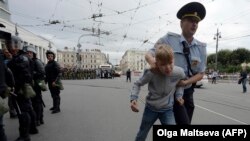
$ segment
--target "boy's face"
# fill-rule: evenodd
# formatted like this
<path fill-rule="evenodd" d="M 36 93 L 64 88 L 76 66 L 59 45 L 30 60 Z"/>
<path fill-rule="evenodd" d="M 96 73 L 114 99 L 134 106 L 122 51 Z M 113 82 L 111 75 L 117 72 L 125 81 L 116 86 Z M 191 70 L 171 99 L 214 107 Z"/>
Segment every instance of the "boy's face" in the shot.
<path fill-rule="evenodd" d="M 156 61 L 156 65 L 159 69 L 160 72 L 165 75 L 170 75 L 172 73 L 174 64 L 173 58 L 172 60 L 165 62 L 167 61 L 162 61 L 158 60 Z"/>

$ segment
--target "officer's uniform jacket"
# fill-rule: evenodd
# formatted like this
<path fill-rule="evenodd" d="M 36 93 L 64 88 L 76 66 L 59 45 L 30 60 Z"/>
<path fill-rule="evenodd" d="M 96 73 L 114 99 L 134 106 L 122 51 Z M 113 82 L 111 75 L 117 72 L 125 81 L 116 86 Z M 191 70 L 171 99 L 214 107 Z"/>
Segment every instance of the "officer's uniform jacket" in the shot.
<path fill-rule="evenodd" d="M 57 62 L 53 60 L 54 61 L 49 61 L 45 67 L 46 79 L 45 79 L 47 83 L 48 81 L 49 87 L 51 87 L 52 82 L 54 82 L 58 80 L 59 78 L 60 80 L 61 72 L 60 67 L 58 63 Z"/>
<path fill-rule="evenodd" d="M 186 75 L 188 78 L 188 66 L 187 61 L 183 52 L 183 46 L 182 42 L 185 41 L 187 42 L 183 36 L 175 33 L 170 32 L 166 34 L 166 35 L 159 39 L 155 45 L 155 47 L 150 50 L 150 52 L 154 57 L 157 44 L 160 44 L 164 43 L 169 45 L 172 47 L 174 54 L 174 61 L 175 65 L 180 67 L 183 68 Z M 194 61 L 198 62 L 194 65 L 192 65 L 192 69 L 196 75 L 196 73 L 198 73 L 205 72 L 206 66 L 207 53 L 206 52 L 206 44 L 199 41 L 195 39 L 193 39 L 193 41 L 188 46 L 190 50 L 189 58 L 190 62 L 191 65 L 193 60 Z M 195 74 L 190 74 L 193 75 Z"/>
<path fill-rule="evenodd" d="M 20 89 L 25 83 L 32 84 L 32 79 L 31 64 L 30 59 L 29 61 L 28 57 L 21 53 L 20 52 L 17 56 L 13 56 L 12 60 L 8 63 L 8 66 L 11 70 L 13 74 L 15 82 L 15 90 L 17 93 Z"/>

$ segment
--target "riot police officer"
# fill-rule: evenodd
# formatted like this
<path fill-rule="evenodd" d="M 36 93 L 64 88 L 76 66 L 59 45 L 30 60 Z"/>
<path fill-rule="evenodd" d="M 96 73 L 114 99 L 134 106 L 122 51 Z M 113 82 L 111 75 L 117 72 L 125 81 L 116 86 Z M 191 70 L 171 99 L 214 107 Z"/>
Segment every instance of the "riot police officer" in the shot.
<path fill-rule="evenodd" d="M 10 68 L 13 73 L 15 81 L 15 88 L 14 93 L 18 96 L 14 99 L 16 104 L 14 106 L 18 114 L 19 124 L 19 132 L 20 136 L 15 140 L 17 141 L 30 141 L 30 134 L 34 134 L 38 133 L 35 122 L 35 115 L 29 95 L 32 91 L 24 91 L 25 88 L 26 90 L 31 87 L 32 83 L 32 73 L 29 59 L 26 57 L 22 50 L 22 41 L 19 37 L 15 36 L 12 36 L 11 44 L 8 48 L 10 52 L 11 52 L 13 56 L 12 60 L 8 63 L 8 67 Z"/>
<path fill-rule="evenodd" d="M 60 99 L 61 101 L 60 94 L 60 89 L 57 85 L 57 83 L 61 78 L 61 73 L 60 66 L 55 60 L 56 55 L 55 54 L 53 51 L 49 50 L 46 52 L 46 56 L 48 60 L 48 62 L 45 67 L 46 79 L 45 79 L 48 84 L 49 88 L 53 101 L 53 107 L 49 109 L 52 110 L 52 114 L 60 112 Z"/>
<path fill-rule="evenodd" d="M 4 76 L 5 72 L 3 71 L 5 71 L 4 67 L 5 63 L 4 65 L 4 60 L 1 48 L 0 51 L 0 97 L 1 95 L 0 100 L 1 98 L 5 92 L 7 88 L 7 86 L 5 82 L 5 74 Z M 0 113 L 0 140 L 3 141 L 7 141 L 6 135 L 4 130 L 3 119 L 3 114 Z M 2 105 L 0 105 L 0 106 L 4 106 Z"/>
<path fill-rule="evenodd" d="M 33 88 L 36 94 L 35 97 L 31 98 L 32 103 L 34 110 L 36 114 L 36 123 L 39 127 L 40 124 L 44 124 L 43 115 L 43 109 L 45 105 L 42 98 L 42 91 L 40 85 L 39 87 L 39 83 L 45 79 L 45 73 L 44 66 L 41 60 L 36 57 L 37 52 L 36 51 L 34 47 L 35 46 L 29 45 L 27 46 L 26 47 L 26 54 L 31 60 L 32 58 L 33 77 L 34 83 Z"/>

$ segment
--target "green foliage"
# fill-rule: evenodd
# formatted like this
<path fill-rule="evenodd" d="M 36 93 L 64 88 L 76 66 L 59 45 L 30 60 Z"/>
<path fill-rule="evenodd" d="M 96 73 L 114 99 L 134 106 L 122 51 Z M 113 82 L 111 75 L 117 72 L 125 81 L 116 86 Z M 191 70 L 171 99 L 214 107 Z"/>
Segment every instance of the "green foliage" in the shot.
<path fill-rule="evenodd" d="M 227 49 L 226 50 L 222 50 L 218 51 L 217 58 L 217 67 L 220 72 L 225 72 L 229 73 L 238 72 L 242 69 L 241 64 L 245 62 L 248 63 L 250 63 L 250 51 L 244 48 L 238 48 L 238 49 L 231 51 Z M 215 61 L 216 55 L 215 53 L 213 54 L 208 55 L 207 60 L 207 68 L 210 69 L 215 69 Z M 248 66 L 247 68 L 248 72 L 250 72 L 250 68 Z"/>

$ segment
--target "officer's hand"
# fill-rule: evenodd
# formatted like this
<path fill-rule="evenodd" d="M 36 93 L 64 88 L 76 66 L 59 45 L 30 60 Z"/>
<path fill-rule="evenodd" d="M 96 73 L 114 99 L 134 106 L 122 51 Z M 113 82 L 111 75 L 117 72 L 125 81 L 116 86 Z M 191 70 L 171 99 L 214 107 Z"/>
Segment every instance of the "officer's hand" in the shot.
<path fill-rule="evenodd" d="M 186 86 L 187 84 L 187 80 L 180 80 L 177 84 L 177 86 Z"/>
<path fill-rule="evenodd" d="M 175 100 L 180 104 L 178 105 L 183 105 L 184 103 L 184 99 L 183 98 L 179 98 Z"/>
<path fill-rule="evenodd" d="M 55 82 L 52 82 L 52 87 L 55 87 L 56 86 Z"/>
<path fill-rule="evenodd" d="M 156 69 L 157 65 L 156 67 L 156 62 L 154 57 L 153 56 L 149 62 L 149 64 L 151 69 Z"/>
<path fill-rule="evenodd" d="M 131 106 L 130 106 L 132 111 L 135 112 L 139 112 L 138 105 L 137 101 L 136 100 L 132 100 L 134 101 L 131 101 Z"/>
<path fill-rule="evenodd" d="M 14 92 L 15 90 L 14 86 L 13 88 L 12 86 L 10 89 L 10 92 Z"/>

